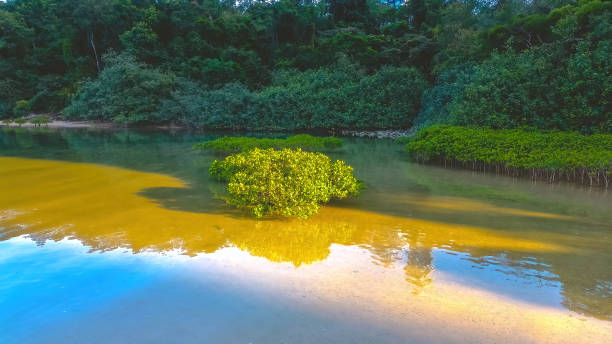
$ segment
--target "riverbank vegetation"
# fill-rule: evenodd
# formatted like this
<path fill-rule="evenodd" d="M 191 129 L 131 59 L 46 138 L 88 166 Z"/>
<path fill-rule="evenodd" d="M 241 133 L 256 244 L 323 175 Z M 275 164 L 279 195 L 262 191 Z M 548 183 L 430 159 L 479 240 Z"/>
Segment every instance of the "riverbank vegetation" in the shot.
<path fill-rule="evenodd" d="M 276 149 L 289 148 L 299 148 L 309 151 L 328 151 L 343 147 L 343 140 L 336 137 L 316 137 L 306 134 L 301 134 L 288 137 L 284 139 L 274 138 L 238 137 L 224 137 L 217 139 L 194 144 L 193 148 L 199 150 L 208 150 L 218 154 L 236 153 L 249 150 L 256 148 L 265 149 L 272 148 Z"/>
<path fill-rule="evenodd" d="M 370 129 L 425 127 L 432 124 L 479 125 L 495 128 L 515 128 L 523 126 L 590 133 L 612 133 L 612 116 L 610 108 L 612 28 L 611 2 L 598 0 L 543 0 L 451 1 L 429 0 L 393 1 L 365 0 L 294 1 L 146 0 L 11 0 L 0 4 L 0 117 L 16 118 L 27 114 L 59 112 L 67 119 L 114 121 L 127 124 L 166 123 L 213 129 L 292 130 L 353 128 Z"/>
<path fill-rule="evenodd" d="M 54 122 L 50 118 L 44 115 L 38 115 L 31 118 L 17 117 L 19 118 L 6 118 L 2 120 L 2 124 L 9 126 L 13 123 L 18 124 L 16 125 L 21 126 L 24 124 L 28 123 L 28 122 L 32 124 L 36 127 L 39 127 L 43 125 L 47 126 L 48 124 Z"/>
<path fill-rule="evenodd" d="M 496 130 L 485 128 L 474 128 L 450 126 L 433 126 L 421 131 L 406 145 L 406 149 L 417 161 L 438 163 L 447 166 L 454 166 L 483 171 L 490 171 L 515 176 L 527 176 L 535 180 L 545 180 L 551 182 L 562 180 L 608 187 L 612 181 L 612 134 L 602 134 L 587 136 L 576 133 L 516 129 Z"/>
<path fill-rule="evenodd" d="M 219 180 L 227 183 L 227 192 L 226 203 L 241 208 L 247 208 L 255 217 L 270 216 L 293 216 L 305 218 L 317 212 L 320 204 L 328 202 L 332 199 L 343 199 L 350 195 L 357 195 L 361 186 L 360 182 L 353 176 L 353 169 L 342 161 L 333 161 L 328 157 L 320 153 L 305 152 L 300 149 L 286 149 L 280 150 L 255 148 L 248 151 L 228 156 L 223 160 L 214 162 L 210 169 L 210 174 Z"/>
<path fill-rule="evenodd" d="M 29 122 L 38 127 L 39 127 L 43 125 L 47 125 L 52 122 L 52 120 L 46 116 L 42 115 L 40 115 L 33 118 Z"/>

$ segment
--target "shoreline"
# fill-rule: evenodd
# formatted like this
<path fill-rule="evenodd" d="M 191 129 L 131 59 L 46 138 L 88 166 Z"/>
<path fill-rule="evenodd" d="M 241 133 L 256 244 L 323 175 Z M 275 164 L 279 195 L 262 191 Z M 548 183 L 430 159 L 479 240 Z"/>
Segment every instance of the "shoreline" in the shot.
<path fill-rule="evenodd" d="M 27 122 L 20 125 L 16 123 L 2 123 L 0 120 L 0 127 L 15 128 L 40 128 L 44 127 L 49 128 L 81 128 L 104 129 L 150 129 L 173 130 L 187 130 L 206 131 L 206 129 L 175 125 L 176 124 L 162 125 L 135 125 L 131 126 L 110 122 L 82 121 L 53 120 L 49 124 L 37 125 Z M 378 139 L 395 139 L 403 137 L 414 136 L 413 129 L 393 129 L 371 130 L 341 129 L 343 130 L 326 129 L 331 136 L 335 136 L 354 137 L 358 137 Z M 297 131 L 288 131 L 284 130 L 272 131 L 265 131 L 255 130 L 251 132 L 289 133 L 309 132 L 311 133 L 322 132 L 322 129 L 315 130 Z M 230 132 L 234 133 L 249 132 L 251 131 L 246 130 L 212 129 L 209 131 Z"/>
<path fill-rule="evenodd" d="M 30 122 L 24 123 L 20 125 L 16 123 L 0 123 L 0 126 L 4 127 L 19 128 L 19 127 L 26 128 L 37 128 L 41 127 L 56 128 L 107 128 L 116 127 L 111 123 L 100 123 L 80 121 L 72 121 L 54 120 L 51 122 L 46 124 L 40 125 L 36 125 Z"/>
<path fill-rule="evenodd" d="M 398 138 L 414 136 L 415 132 L 411 129 L 385 129 L 383 130 L 342 130 L 340 135 L 344 136 L 361 137 L 379 139 L 398 139 Z"/>

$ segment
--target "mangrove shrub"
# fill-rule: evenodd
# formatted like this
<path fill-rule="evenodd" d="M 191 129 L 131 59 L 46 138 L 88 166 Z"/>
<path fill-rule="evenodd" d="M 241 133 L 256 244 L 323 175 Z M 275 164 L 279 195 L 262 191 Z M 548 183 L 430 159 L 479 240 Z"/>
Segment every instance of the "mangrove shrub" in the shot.
<path fill-rule="evenodd" d="M 193 149 L 210 150 L 216 153 L 233 153 L 245 151 L 255 148 L 265 149 L 270 148 L 280 149 L 283 148 L 299 148 L 310 151 L 315 151 L 332 150 L 343 146 L 343 140 L 336 137 L 316 137 L 306 134 L 299 134 L 283 139 L 271 138 L 235 137 L 223 137 L 215 140 L 198 143 L 194 145 Z"/>
<path fill-rule="evenodd" d="M 20 127 L 27 122 L 25 118 L 21 117 L 14 119 L 14 121 L 12 121 L 20 126 Z"/>
<path fill-rule="evenodd" d="M 535 179 L 547 179 L 551 182 L 563 178 L 571 181 L 608 186 L 612 178 L 612 135 L 602 134 L 587 136 L 576 133 L 515 129 L 496 130 L 485 128 L 476 128 L 445 126 L 432 126 L 422 131 L 406 145 L 407 152 L 420 161 L 441 163 L 482 170 L 493 170 L 514 175 L 528 175 Z"/>
<path fill-rule="evenodd" d="M 353 176 L 353 169 L 342 161 L 333 161 L 328 157 L 320 153 L 305 152 L 300 149 L 291 149 L 275 150 L 271 148 L 264 150 L 256 148 L 252 150 L 229 156 L 221 161 L 215 161 L 210 169 L 210 174 L 221 181 L 227 182 L 227 192 L 226 203 L 237 207 L 249 209 L 255 217 L 261 217 L 267 215 L 294 216 L 305 218 L 317 212 L 321 203 L 325 203 L 333 199 L 342 199 L 350 195 L 357 195 L 360 188 L 360 182 Z"/>
<path fill-rule="evenodd" d="M 47 125 L 52 122 L 52 120 L 46 116 L 42 115 L 40 115 L 29 121 L 36 126 Z"/>

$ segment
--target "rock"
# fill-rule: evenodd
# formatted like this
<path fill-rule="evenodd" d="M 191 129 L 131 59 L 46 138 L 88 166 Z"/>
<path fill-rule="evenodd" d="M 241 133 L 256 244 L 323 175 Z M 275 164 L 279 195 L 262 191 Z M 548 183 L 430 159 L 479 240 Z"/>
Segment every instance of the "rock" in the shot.
<path fill-rule="evenodd" d="M 396 139 L 402 137 L 413 136 L 414 132 L 410 129 L 408 130 L 384 130 L 366 131 L 362 131 L 346 130 L 342 131 L 342 135 L 360 137 L 365 137 L 381 139 Z"/>

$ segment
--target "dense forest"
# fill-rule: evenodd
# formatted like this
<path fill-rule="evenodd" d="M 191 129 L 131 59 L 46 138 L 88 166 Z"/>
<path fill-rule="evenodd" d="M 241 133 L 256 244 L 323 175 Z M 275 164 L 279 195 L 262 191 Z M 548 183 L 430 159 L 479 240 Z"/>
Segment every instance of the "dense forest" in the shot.
<path fill-rule="evenodd" d="M 16 118 L 32 113 L 61 114 L 64 118 L 111 121 L 129 124 L 166 123 L 205 128 L 268 130 L 291 130 L 351 128 L 417 128 L 435 124 L 472 125 L 499 128 L 531 127 L 593 133 L 612 133 L 611 87 L 612 35 L 612 2 L 599 0 L 382 0 L 261 1 L 183 0 L 10 0 L 0 3 L 0 117 Z"/>

